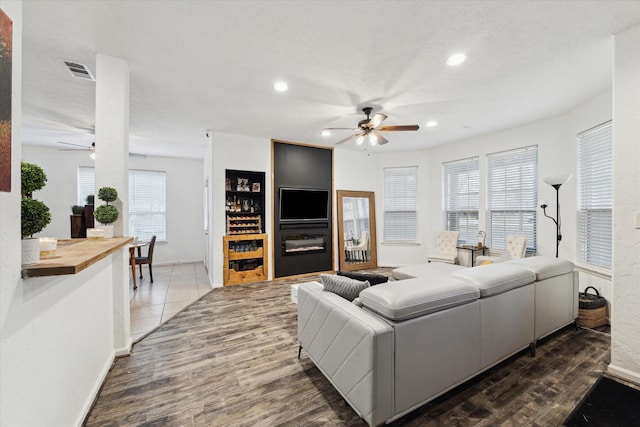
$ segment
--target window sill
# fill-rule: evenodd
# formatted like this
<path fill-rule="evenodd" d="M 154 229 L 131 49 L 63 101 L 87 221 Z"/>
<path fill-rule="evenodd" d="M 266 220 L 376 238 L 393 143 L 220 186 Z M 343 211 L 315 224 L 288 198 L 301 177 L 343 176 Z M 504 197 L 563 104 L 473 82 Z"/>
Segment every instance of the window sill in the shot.
<path fill-rule="evenodd" d="M 386 241 L 381 243 L 382 245 L 393 246 L 420 246 L 422 242 L 414 241 Z"/>
<path fill-rule="evenodd" d="M 90 239 L 62 239 L 58 240 L 58 247 L 55 253 L 50 256 L 42 258 L 36 265 L 22 267 L 22 278 L 76 274 L 121 249 L 133 241 L 132 237 L 122 237 L 96 240 Z"/>
<path fill-rule="evenodd" d="M 580 264 L 576 263 L 576 268 L 578 271 L 597 276 L 608 280 L 612 280 L 612 275 L 611 270 L 604 268 L 591 265 L 587 264 Z"/>

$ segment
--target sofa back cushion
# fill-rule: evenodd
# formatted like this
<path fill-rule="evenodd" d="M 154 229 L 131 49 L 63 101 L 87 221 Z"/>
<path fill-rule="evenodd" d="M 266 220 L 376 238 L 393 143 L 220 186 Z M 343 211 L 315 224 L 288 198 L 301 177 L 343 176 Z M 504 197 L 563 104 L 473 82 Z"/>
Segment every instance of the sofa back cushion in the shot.
<path fill-rule="evenodd" d="M 431 278 L 417 278 L 381 284 L 361 291 L 359 299 L 364 307 L 388 319 L 395 321 L 405 320 L 444 310 L 476 300 L 480 297 L 478 288 L 458 280 L 447 277 L 433 277 Z"/>
<path fill-rule="evenodd" d="M 474 286 L 479 289 L 481 298 L 499 294 L 534 282 L 536 277 L 532 271 L 521 266 L 513 264 L 510 261 L 502 263 L 485 265 L 460 270 L 450 274 L 449 277 L 457 279 Z"/>
<path fill-rule="evenodd" d="M 517 265 L 530 270 L 536 274 L 536 280 L 541 281 L 553 277 L 568 273 L 574 270 L 575 266 L 571 261 L 547 256 L 534 256 L 520 259 L 515 259 L 508 262 L 510 264 Z"/>

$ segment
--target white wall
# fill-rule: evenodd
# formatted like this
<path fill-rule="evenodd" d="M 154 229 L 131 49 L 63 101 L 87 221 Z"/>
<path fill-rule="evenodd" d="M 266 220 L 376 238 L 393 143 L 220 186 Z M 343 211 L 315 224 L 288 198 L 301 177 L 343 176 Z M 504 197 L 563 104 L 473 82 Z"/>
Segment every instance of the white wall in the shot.
<path fill-rule="evenodd" d="M 271 232 L 272 228 L 271 149 L 271 140 L 266 138 L 258 138 L 215 132 L 213 136 L 212 149 L 211 170 L 204 172 L 210 174 L 209 184 L 211 188 L 211 211 L 212 223 L 210 229 L 210 235 L 212 251 L 212 270 L 209 274 L 215 287 L 223 284 L 223 237 L 226 233 L 225 204 L 226 197 L 225 190 L 225 169 L 230 169 L 265 172 L 265 221 L 264 228 L 269 237 L 269 253 L 268 257 L 269 269 L 269 280 L 273 275 L 271 269 L 272 251 Z"/>
<path fill-rule="evenodd" d="M 157 242 L 154 254 L 154 264 L 186 262 L 199 262 L 203 260 L 204 247 L 203 216 L 203 160 L 158 157 L 149 157 L 143 159 L 129 158 L 129 169 L 136 169 L 166 171 L 167 197 L 167 242 Z M 57 149 L 24 145 L 22 149 L 22 160 L 42 166 L 48 178 L 45 188 L 35 193 L 34 197 L 43 201 L 49 206 L 52 214 L 52 222 L 39 234 L 43 236 L 70 238 L 70 222 L 71 206 L 77 204 L 77 170 L 79 166 L 94 167 L 93 162 L 86 152 L 61 151 Z"/>
<path fill-rule="evenodd" d="M 127 349 L 117 348 L 130 339 L 128 332 L 128 312 L 113 299 L 123 295 L 127 287 L 125 253 L 121 250 L 76 275 L 26 279 L 21 279 L 20 220 L 21 99 L 22 39 L 22 2 L 0 0 L 0 7 L 13 21 L 12 160 L 12 191 L 8 193 L 0 192 L 0 397 L 0 426 L 80 426 L 116 354 Z M 122 318 L 113 319 L 117 312 Z"/>
<path fill-rule="evenodd" d="M 640 225 L 634 226 L 634 217 L 640 213 L 640 142 L 640 65 L 640 24 L 615 36 L 613 131 L 614 136 L 613 159 L 614 163 L 613 258 L 613 268 L 614 274 L 611 355 L 610 372 L 640 385 L 640 310 L 638 306 L 640 296 Z"/>

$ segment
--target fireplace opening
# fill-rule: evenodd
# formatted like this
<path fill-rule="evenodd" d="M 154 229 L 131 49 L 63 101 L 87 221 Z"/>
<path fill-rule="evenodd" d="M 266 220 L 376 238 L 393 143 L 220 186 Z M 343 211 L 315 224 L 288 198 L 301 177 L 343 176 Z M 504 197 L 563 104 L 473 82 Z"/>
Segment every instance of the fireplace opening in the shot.
<path fill-rule="evenodd" d="M 282 255 L 299 255 L 313 253 L 326 252 L 327 248 L 327 236 L 322 235 L 303 234 L 291 234 L 283 237 L 282 248 Z"/>

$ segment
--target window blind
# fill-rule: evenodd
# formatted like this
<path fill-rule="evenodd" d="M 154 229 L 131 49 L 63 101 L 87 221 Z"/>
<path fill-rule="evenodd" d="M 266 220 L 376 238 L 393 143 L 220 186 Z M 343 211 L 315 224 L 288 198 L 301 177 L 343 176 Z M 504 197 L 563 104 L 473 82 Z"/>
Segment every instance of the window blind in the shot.
<path fill-rule="evenodd" d="M 610 269 L 612 264 L 612 186 L 613 182 L 612 153 L 612 124 L 610 121 L 578 135 L 578 260 L 593 265 Z"/>
<path fill-rule="evenodd" d="M 442 164 L 444 177 L 443 181 L 444 209 L 445 213 L 446 229 L 450 231 L 459 231 L 459 244 L 477 244 L 479 221 L 478 217 L 479 203 L 479 159 L 476 157 Z"/>
<path fill-rule="evenodd" d="M 78 191 L 77 195 L 78 201 L 77 205 L 84 206 L 86 203 L 86 199 L 88 195 L 95 195 L 95 171 L 93 167 L 78 167 L 77 186 Z"/>
<path fill-rule="evenodd" d="M 166 173 L 159 171 L 137 170 L 129 170 L 129 236 L 134 236 L 143 241 L 149 241 L 154 233 L 157 237 L 160 241 L 166 240 Z"/>
<path fill-rule="evenodd" d="M 384 168 L 384 240 L 387 241 L 416 241 L 417 237 L 417 167 L 402 167 L 398 168 Z"/>
<path fill-rule="evenodd" d="M 488 166 L 487 235 L 488 246 L 493 249 L 506 250 L 506 237 L 510 235 L 519 235 L 527 238 L 527 253 L 536 253 L 536 218 L 538 199 L 537 145 L 524 148 L 491 154 L 487 155 Z"/>

